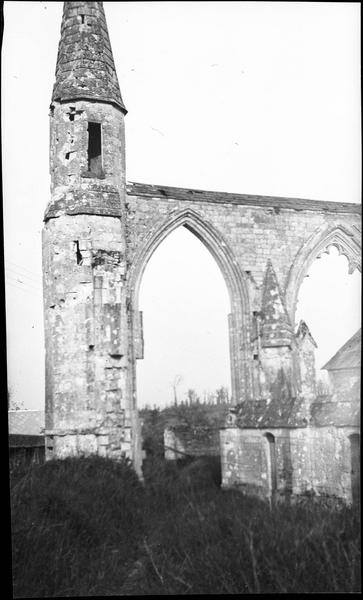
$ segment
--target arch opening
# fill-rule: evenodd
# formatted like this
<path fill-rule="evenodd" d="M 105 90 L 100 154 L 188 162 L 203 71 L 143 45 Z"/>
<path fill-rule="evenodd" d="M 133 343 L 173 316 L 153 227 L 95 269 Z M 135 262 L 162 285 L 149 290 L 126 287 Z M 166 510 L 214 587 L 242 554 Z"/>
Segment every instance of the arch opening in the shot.
<path fill-rule="evenodd" d="M 248 352 L 250 324 L 249 300 L 246 280 L 231 250 L 219 232 L 212 225 L 193 210 L 186 209 L 169 215 L 159 227 L 150 231 L 141 244 L 135 256 L 130 269 L 128 282 L 130 293 L 130 301 L 133 311 L 133 326 L 135 330 L 135 319 L 139 314 L 139 295 L 142 278 L 150 259 L 160 244 L 177 229 L 182 226 L 202 242 L 217 265 L 222 276 L 229 295 L 230 311 L 228 318 L 231 380 L 231 403 L 235 404 L 249 397 L 253 397 L 253 383 L 250 357 Z M 136 368 L 135 368 L 133 380 L 135 404 L 136 402 Z"/>
<path fill-rule="evenodd" d="M 154 251 L 143 272 L 139 290 L 139 307 L 143 313 L 145 348 L 143 361 L 138 361 L 137 373 L 138 405 L 140 409 L 146 406 L 163 408 L 174 404 L 215 403 L 225 394 L 225 402 L 230 398 L 230 364 L 227 315 L 230 311 L 230 298 L 220 270 L 213 257 L 187 227 L 179 226 L 168 235 Z"/>
<path fill-rule="evenodd" d="M 315 260 L 321 258 L 325 253 L 329 252 L 329 247 L 335 247 L 339 255 L 345 256 L 348 262 L 348 270 L 349 274 L 353 274 L 356 270 L 361 271 L 361 249 L 360 232 L 356 226 L 337 225 L 330 228 L 316 230 L 302 246 L 298 252 L 292 265 L 286 281 L 285 290 L 286 305 L 289 313 L 292 324 L 296 324 L 296 309 L 299 292 L 302 284 L 311 267 Z"/>
<path fill-rule="evenodd" d="M 248 307 L 248 293 L 245 278 L 232 252 L 219 232 L 196 212 L 190 209 L 186 209 L 169 216 L 156 231 L 152 231 L 146 238 L 134 261 L 130 271 L 130 286 L 133 297 L 133 305 L 137 307 L 140 285 L 143 273 L 152 255 L 160 244 L 178 227 L 183 226 L 196 236 L 209 251 L 217 263 L 224 278 L 230 296 L 231 308 L 241 300 L 246 311 Z"/>
<path fill-rule="evenodd" d="M 302 320 L 306 322 L 317 345 L 315 349 L 315 365 L 317 380 L 317 394 L 322 395 L 329 393 L 329 383 L 328 372 L 322 368 L 345 343 L 360 329 L 360 307 L 361 285 L 360 276 L 357 269 L 353 273 L 346 255 L 341 253 L 336 243 L 332 243 L 312 261 L 300 287 L 297 299 L 296 318 L 296 325 Z"/>

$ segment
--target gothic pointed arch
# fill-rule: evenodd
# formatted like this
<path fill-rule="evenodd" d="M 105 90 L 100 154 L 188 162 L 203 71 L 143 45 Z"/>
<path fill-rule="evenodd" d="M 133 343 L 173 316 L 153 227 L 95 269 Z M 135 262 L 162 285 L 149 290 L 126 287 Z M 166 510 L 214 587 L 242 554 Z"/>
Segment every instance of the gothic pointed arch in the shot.
<path fill-rule="evenodd" d="M 138 296 L 143 273 L 149 260 L 156 249 L 169 234 L 180 226 L 184 226 L 196 236 L 208 249 L 216 261 L 222 273 L 229 293 L 231 308 L 231 312 L 229 316 L 230 336 L 230 355 L 231 365 L 232 395 L 235 402 L 240 402 L 247 397 L 253 396 L 251 368 L 250 366 L 251 358 L 248 351 L 249 345 L 250 319 L 249 298 L 246 278 L 231 249 L 219 231 L 208 221 L 203 218 L 193 209 L 187 208 L 170 214 L 157 229 L 150 232 L 137 252 L 130 266 L 128 283 L 129 285 L 130 301 L 134 314 L 138 314 Z"/>
<path fill-rule="evenodd" d="M 239 295 L 247 312 L 249 300 L 246 279 L 226 241 L 220 233 L 216 230 L 212 224 L 204 219 L 194 210 L 188 208 L 169 215 L 156 231 L 151 232 L 137 253 L 130 271 L 130 285 L 131 293 L 137 298 L 142 275 L 149 260 L 156 249 L 169 234 L 180 226 L 184 226 L 196 236 L 209 250 L 220 268 L 229 292 L 232 306 Z"/>
<path fill-rule="evenodd" d="M 328 253 L 331 246 L 335 246 L 340 254 L 347 257 L 349 265 L 349 274 L 353 273 L 356 268 L 361 272 L 361 233 L 356 225 L 351 226 L 339 224 L 332 227 L 324 228 L 318 228 L 300 248 L 289 272 L 285 289 L 286 304 L 292 323 L 295 321 L 295 315 L 298 293 L 304 277 L 315 259 L 320 257 L 324 253 Z"/>

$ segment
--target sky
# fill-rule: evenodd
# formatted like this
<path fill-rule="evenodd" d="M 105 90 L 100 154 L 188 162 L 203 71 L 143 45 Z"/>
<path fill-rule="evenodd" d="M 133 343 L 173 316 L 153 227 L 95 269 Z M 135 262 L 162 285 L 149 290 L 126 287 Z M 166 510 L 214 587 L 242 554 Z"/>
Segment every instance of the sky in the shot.
<path fill-rule="evenodd" d="M 283 196 L 358 203 L 361 197 L 360 82 L 360 3 L 300 2 L 103 2 L 123 99 L 129 112 L 126 117 L 126 152 L 127 180 L 239 193 Z M 4 33 L 2 53 L 2 131 L 4 232 L 6 275 L 8 382 L 13 400 L 30 409 L 44 409 L 44 346 L 41 259 L 41 233 L 44 210 L 49 199 L 49 106 L 54 78 L 62 12 L 62 2 L 11 2 L 4 2 Z M 224 385 L 230 386 L 227 328 L 228 295 L 219 269 L 203 245 L 184 228 L 173 232 L 153 254 L 145 271 L 140 292 L 140 307 L 144 313 L 145 359 L 138 364 L 138 405 L 171 403 L 175 376 L 180 375 L 178 394 L 183 399 L 188 388 L 195 388 L 200 395 Z M 318 344 L 318 368 L 359 328 L 359 274 L 347 275 L 347 260 L 332 253 L 315 262 L 301 289 L 297 315 L 306 319 Z"/>

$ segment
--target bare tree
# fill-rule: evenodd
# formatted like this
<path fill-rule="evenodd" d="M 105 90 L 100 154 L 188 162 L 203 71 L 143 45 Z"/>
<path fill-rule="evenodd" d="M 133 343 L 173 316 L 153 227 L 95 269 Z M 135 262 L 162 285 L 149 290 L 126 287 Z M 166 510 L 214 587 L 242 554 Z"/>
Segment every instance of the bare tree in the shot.
<path fill-rule="evenodd" d="M 229 403 L 229 399 L 228 388 L 224 386 L 219 386 L 221 387 L 216 390 L 216 403 L 219 404 Z"/>
<path fill-rule="evenodd" d="M 174 378 L 172 384 L 174 395 L 174 405 L 176 406 L 178 405 L 177 390 L 178 384 L 179 386 L 183 379 L 183 377 L 181 374 L 177 374 Z"/>
<path fill-rule="evenodd" d="M 188 389 L 188 390 L 186 393 L 186 394 L 188 401 L 189 406 L 195 405 L 196 404 L 200 404 L 200 399 L 197 393 L 194 389 Z"/>

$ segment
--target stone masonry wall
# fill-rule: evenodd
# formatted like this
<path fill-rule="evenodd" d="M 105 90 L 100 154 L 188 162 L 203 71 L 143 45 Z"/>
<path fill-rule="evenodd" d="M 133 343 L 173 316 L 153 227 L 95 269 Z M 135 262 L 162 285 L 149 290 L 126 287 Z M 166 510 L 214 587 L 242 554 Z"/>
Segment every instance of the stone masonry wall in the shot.
<path fill-rule="evenodd" d="M 257 373 L 253 346 L 251 339 L 255 315 L 261 310 L 262 288 L 268 260 L 270 260 L 283 294 L 282 302 L 287 302 L 286 290 L 291 280 L 300 286 L 299 277 L 291 277 L 295 264 L 316 237 L 327 233 L 328 244 L 334 242 L 334 230 L 338 231 L 339 238 L 346 236 L 348 247 L 352 238 L 359 239 L 360 218 L 358 206 L 294 199 L 256 197 L 128 183 L 127 188 L 126 205 L 126 234 L 129 270 L 128 283 L 134 311 L 138 311 L 138 289 L 144 268 L 153 251 L 174 228 L 183 224 L 197 236 L 210 250 L 220 267 L 230 294 L 231 306 L 229 325 L 232 394 L 235 403 L 260 396 L 264 383 L 268 385 L 268 374 Z M 256 357 L 276 371 L 275 350 L 271 349 Z M 292 388 L 297 377 L 297 366 L 293 363 L 290 367 Z M 278 361 L 288 364 L 292 357 L 281 357 Z M 287 304 L 286 310 L 293 313 L 293 306 Z M 355 246 L 352 252 L 356 261 Z"/>
<path fill-rule="evenodd" d="M 316 396 L 316 378 L 315 359 L 314 348 L 309 339 L 305 339 L 300 343 L 299 343 L 297 352 L 298 354 L 297 359 L 300 366 L 299 375 L 302 395 L 310 400 L 314 399 Z"/>
<path fill-rule="evenodd" d="M 331 496 L 344 499 L 348 502 L 352 501 L 351 460 L 351 448 L 349 436 L 357 432 L 357 428 L 347 427 L 332 427 L 310 428 L 301 429 L 244 429 L 232 428 L 221 430 L 222 484 L 225 488 L 236 487 L 249 494 L 267 498 L 271 496 L 272 489 L 271 480 L 271 467 L 269 457 L 269 447 L 266 437 L 267 432 L 275 437 L 276 455 L 277 495 L 281 497 L 304 495 Z"/>
<path fill-rule="evenodd" d="M 199 456 L 220 456 L 220 443 L 219 428 L 207 426 L 201 427 L 195 427 L 169 427 L 164 429 L 164 438 L 165 458 L 168 460 L 175 460 L 182 459 L 185 455 L 194 457 Z"/>
<path fill-rule="evenodd" d="M 360 396 L 360 368 L 354 368 L 350 369 L 346 368 L 346 369 L 329 370 L 328 375 L 330 384 L 333 394 L 333 400 L 337 399 L 350 402 Z"/>
<path fill-rule="evenodd" d="M 296 199 L 296 208 L 284 208 L 284 198 L 275 202 L 271 201 L 271 206 L 259 206 L 259 200 L 257 196 L 255 206 L 245 205 L 241 194 L 241 204 L 231 203 L 227 193 L 224 203 L 202 200 L 198 202 L 195 198 L 189 201 L 185 199 L 163 198 L 161 194 L 156 197 L 151 197 L 133 193 L 133 184 L 129 184 L 127 198 L 128 244 L 130 258 L 135 255 L 140 246 L 163 226 L 163 222 L 179 212 L 189 209 L 199 214 L 208 223 L 218 230 L 231 249 L 243 272 L 247 273 L 246 277 L 251 275 L 260 289 L 268 261 L 270 257 L 282 289 L 286 286 L 289 272 L 299 250 L 316 230 L 329 229 L 342 223 L 349 226 L 359 224 L 360 219 L 358 214 L 342 211 L 338 213 L 312 205 L 312 210 L 300 208 L 300 201 Z M 182 190 L 186 197 L 188 190 Z M 201 196 L 208 192 L 200 192 Z"/>
<path fill-rule="evenodd" d="M 125 258 L 124 247 L 120 233 L 120 220 L 115 218 L 85 215 L 59 217 L 48 222 L 43 234 L 44 254 L 45 324 L 47 354 L 46 425 L 49 435 L 58 433 L 56 455 L 82 452 L 118 453 L 123 452 L 130 456 L 132 406 L 127 396 L 127 316 L 124 280 L 125 276 Z M 52 447 L 51 439 L 47 447 Z"/>
<path fill-rule="evenodd" d="M 92 214 L 109 214 L 121 216 L 120 197 L 114 198 L 115 194 L 119 194 L 122 198 L 124 193 L 125 177 L 124 116 L 120 111 L 105 103 L 91 103 L 83 101 L 71 101 L 65 104 L 52 103 L 50 114 L 50 166 L 52 199 L 45 215 L 46 219 L 66 212 L 73 214 L 80 212 Z M 93 178 L 88 171 L 87 151 L 88 147 L 88 122 L 96 122 L 101 124 L 102 146 L 102 176 Z"/>

